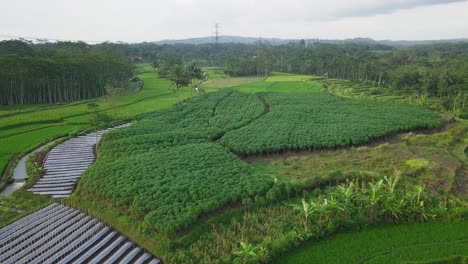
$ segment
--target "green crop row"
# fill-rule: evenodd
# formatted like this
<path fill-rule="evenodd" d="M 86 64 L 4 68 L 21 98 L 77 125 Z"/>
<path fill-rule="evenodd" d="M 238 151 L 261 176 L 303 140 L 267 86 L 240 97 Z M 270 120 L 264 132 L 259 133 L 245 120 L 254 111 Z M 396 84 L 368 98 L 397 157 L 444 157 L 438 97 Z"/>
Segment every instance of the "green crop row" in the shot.
<path fill-rule="evenodd" d="M 391 102 L 343 98 L 323 93 L 309 94 L 296 94 L 268 93 L 263 95 L 270 106 L 270 112 L 246 126 L 236 130 L 230 131 L 221 139 L 221 143 L 232 151 L 244 155 L 282 152 L 286 151 L 305 150 L 342 147 L 360 144 L 402 131 L 408 131 L 414 129 L 426 129 L 435 127 L 441 124 L 441 117 L 425 108 Z"/>
<path fill-rule="evenodd" d="M 337 235 L 319 242 L 313 242 L 289 253 L 285 256 L 279 259 L 276 263 L 293 263 L 297 264 L 304 263 L 461 263 L 456 261 L 438 262 L 429 260 L 438 259 L 443 257 L 454 260 L 448 256 L 460 254 L 468 256 L 468 221 L 461 221 L 459 222 L 440 222 L 381 226 L 372 228 L 367 230 L 363 230 Z"/>
<path fill-rule="evenodd" d="M 77 195 L 99 200 L 109 201 L 117 206 L 127 208 L 132 215 L 141 220 L 141 228 L 170 233 L 192 224 L 204 213 L 208 213 L 225 205 L 240 202 L 245 198 L 265 194 L 273 184 L 273 180 L 266 175 L 258 173 L 219 144 L 213 141 L 218 138 L 227 130 L 245 125 L 264 112 L 264 104 L 254 95 L 234 93 L 228 90 L 195 98 L 188 103 L 150 114 L 130 127 L 107 134 L 100 148 L 99 159 L 85 174 L 79 184 Z"/>
<path fill-rule="evenodd" d="M 142 228 L 171 233 L 194 223 L 201 215 L 215 210 L 226 205 L 268 193 L 274 181 L 263 173 L 258 173 L 224 147 L 242 154 L 265 153 L 274 151 L 337 147 L 363 143 L 395 132 L 417 128 L 429 128 L 440 124 L 440 117 L 426 109 L 393 103 L 339 98 L 331 95 L 319 93 L 269 93 L 259 94 L 241 93 L 228 89 L 194 98 L 185 103 L 160 111 L 147 114 L 131 127 L 105 134 L 98 160 L 88 171 L 80 182 L 77 194 L 93 200 L 103 200 L 125 209 L 141 221 Z"/>

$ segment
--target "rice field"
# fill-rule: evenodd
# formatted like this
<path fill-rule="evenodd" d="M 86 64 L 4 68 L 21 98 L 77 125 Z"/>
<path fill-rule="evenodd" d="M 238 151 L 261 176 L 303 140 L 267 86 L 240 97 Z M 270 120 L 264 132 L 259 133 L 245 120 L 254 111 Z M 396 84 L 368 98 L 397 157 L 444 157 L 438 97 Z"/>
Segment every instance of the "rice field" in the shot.
<path fill-rule="evenodd" d="M 292 263 L 296 264 L 307 263 L 408 263 L 419 263 L 459 255 L 464 256 L 468 256 L 468 221 L 459 221 L 461 222 L 448 223 L 438 222 L 430 223 L 408 224 L 389 226 L 380 226 L 362 230 L 335 235 L 321 241 L 311 243 L 292 251 L 275 261 L 275 263 Z M 442 262 L 445 263 L 456 263 L 454 262 Z"/>

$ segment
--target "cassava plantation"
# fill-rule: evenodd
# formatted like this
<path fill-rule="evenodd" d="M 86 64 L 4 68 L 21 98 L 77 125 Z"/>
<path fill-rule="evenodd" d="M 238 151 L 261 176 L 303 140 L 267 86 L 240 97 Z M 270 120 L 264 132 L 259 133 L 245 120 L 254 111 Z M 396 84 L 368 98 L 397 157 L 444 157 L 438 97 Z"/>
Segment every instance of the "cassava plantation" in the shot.
<path fill-rule="evenodd" d="M 21 13 L 13 3 L 5 3 L 5 18 L 0 17 L 0 29 L 10 32 L 31 26 L 28 32 L 51 30 L 64 39 L 47 39 L 0 35 L 0 263 L 320 263 L 467 263 L 468 257 L 468 43 L 465 38 L 448 39 L 434 21 L 443 25 L 449 18 L 454 31 L 466 28 L 460 10 L 468 8 L 467 1 L 392 3 L 373 1 L 315 2 L 312 9 L 307 1 L 230 3 L 204 0 L 156 2 L 138 0 L 134 3 L 76 3 L 71 11 L 47 0 L 41 6 L 31 1 Z M 260 22 L 250 27 L 268 32 L 268 28 L 298 36 L 290 39 L 225 36 L 218 31 L 238 28 L 247 35 L 252 33 L 246 23 L 254 18 Z M 196 35 L 200 25 L 211 19 L 218 21 L 211 11 L 221 12 L 226 22 L 215 24 L 214 37 L 153 41 L 168 36 Z M 365 28 L 379 39 L 386 33 L 392 39 L 413 35 L 406 41 L 359 38 Z M 121 33 L 125 41 L 79 41 L 66 37 L 106 39 Z M 402 25 L 409 10 L 428 24 L 422 29 L 420 21 Z M 446 19 L 436 19 L 455 6 Z M 420 40 L 425 32 L 435 40 Z M 353 39 L 329 39 L 337 34 Z M 311 31 L 323 37 L 310 38 Z M 312 21 L 305 13 L 317 14 Z"/>

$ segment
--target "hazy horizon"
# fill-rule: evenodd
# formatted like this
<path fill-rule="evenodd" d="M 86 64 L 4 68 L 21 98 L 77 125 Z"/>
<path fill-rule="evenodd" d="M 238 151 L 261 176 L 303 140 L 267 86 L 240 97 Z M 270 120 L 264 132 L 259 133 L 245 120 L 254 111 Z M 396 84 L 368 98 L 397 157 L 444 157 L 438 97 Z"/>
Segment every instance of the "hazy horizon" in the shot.
<path fill-rule="evenodd" d="M 188 0 L 164 1 L 137 0 L 132 2 L 104 0 L 99 2 L 87 0 L 72 4 L 57 0 L 34 1 L 30 0 L 9 1 L 1 0 L 5 11 L 0 20 L 0 39 L 5 39 L 9 36 L 90 42 L 119 41 L 132 43 L 214 36 L 214 24 L 220 22 L 220 34 L 224 36 L 237 36 L 259 38 L 302 39 L 334 39 L 371 38 L 375 40 L 435 40 L 468 38 L 468 20 L 465 13 L 468 9 L 468 0 L 399 0 L 393 1 L 363 0 L 347 1 L 343 0 L 317 1 L 295 0 L 288 1 L 248 0 L 244 1 Z"/>

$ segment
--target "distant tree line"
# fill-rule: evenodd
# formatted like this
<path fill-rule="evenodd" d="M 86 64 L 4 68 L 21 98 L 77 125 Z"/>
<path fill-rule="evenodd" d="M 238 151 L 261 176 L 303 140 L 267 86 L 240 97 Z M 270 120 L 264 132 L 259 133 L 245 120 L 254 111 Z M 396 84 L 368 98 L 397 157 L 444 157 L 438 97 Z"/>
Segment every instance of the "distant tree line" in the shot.
<path fill-rule="evenodd" d="M 1 41 L 0 46 L 0 104 L 25 104 L 48 103 L 87 99 L 105 95 L 107 85 L 118 87 L 126 87 L 133 73 L 133 65 L 130 59 L 113 53 L 108 50 L 88 45 L 84 43 L 73 43 L 65 42 L 34 45 L 30 43 L 19 41 Z"/>
<path fill-rule="evenodd" d="M 319 43 L 306 46 L 300 42 L 274 46 L 260 42 L 256 44 L 229 43 L 225 44 L 203 44 L 195 45 L 187 44 L 161 45 L 146 43 L 127 45 L 126 54 L 142 54 L 146 60 L 157 64 L 162 73 L 170 71 L 171 65 L 187 61 L 197 60 L 202 66 L 219 66 L 224 67 L 226 73 L 232 76 L 266 76 L 275 71 L 291 73 L 314 75 L 358 81 L 378 87 L 385 87 L 393 89 L 398 93 L 439 98 L 446 109 L 467 109 L 466 99 L 468 92 L 468 43 L 451 43 L 397 47 L 371 43 L 359 43 L 331 44 Z"/>
<path fill-rule="evenodd" d="M 135 44 L 105 42 L 95 45 L 68 42 L 35 44 L 10 41 L 0 43 L 0 103 L 19 103 L 52 102 L 87 98 L 102 95 L 105 84 L 110 83 L 116 86 L 126 81 L 131 74 L 132 67 L 129 58 L 138 61 L 143 60 L 152 64 L 157 69 L 160 76 L 170 78 L 178 73 L 176 65 L 183 65 L 196 61 L 198 66 L 222 66 L 230 76 L 266 76 L 275 71 L 314 75 L 358 81 L 380 87 L 392 88 L 397 92 L 439 98 L 447 109 L 458 108 L 465 108 L 468 83 L 468 43 L 449 43 L 400 47 L 371 43 L 355 43 L 333 44 L 318 43 L 306 45 L 302 42 L 296 42 L 283 45 L 271 45 L 267 42 L 260 41 L 255 44 L 227 43 L 215 44 L 185 44 L 163 45 L 147 42 Z"/>

